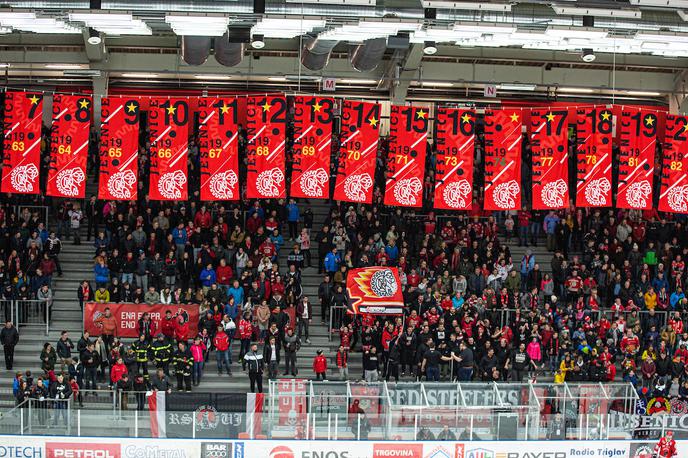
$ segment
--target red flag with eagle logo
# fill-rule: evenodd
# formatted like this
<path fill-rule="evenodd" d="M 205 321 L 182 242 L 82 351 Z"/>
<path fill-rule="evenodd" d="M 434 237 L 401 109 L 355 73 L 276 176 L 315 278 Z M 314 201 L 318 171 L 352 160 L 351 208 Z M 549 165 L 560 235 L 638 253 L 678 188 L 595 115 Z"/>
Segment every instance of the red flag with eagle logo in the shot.
<path fill-rule="evenodd" d="M 658 118 L 656 113 L 630 107 L 622 107 L 618 125 L 620 145 L 617 199 L 616 208 L 648 210 L 652 208 L 652 198 L 653 176 Z"/>
<path fill-rule="evenodd" d="M 404 304 L 401 284 L 397 267 L 375 266 L 348 270 L 347 279 L 347 291 L 349 298 L 349 313 L 356 314 L 395 315 L 403 313 Z"/>
<path fill-rule="evenodd" d="M 485 185 L 484 210 L 520 210 L 522 193 L 521 184 L 522 138 L 522 113 L 520 109 L 498 110 L 485 112 Z"/>
<path fill-rule="evenodd" d="M 566 208 L 569 203 L 568 168 L 568 127 L 566 110 L 544 110 L 539 109 L 531 111 L 531 130 L 530 134 L 532 154 L 532 184 L 533 188 L 532 201 L 532 209 L 537 210 L 557 209 Z"/>

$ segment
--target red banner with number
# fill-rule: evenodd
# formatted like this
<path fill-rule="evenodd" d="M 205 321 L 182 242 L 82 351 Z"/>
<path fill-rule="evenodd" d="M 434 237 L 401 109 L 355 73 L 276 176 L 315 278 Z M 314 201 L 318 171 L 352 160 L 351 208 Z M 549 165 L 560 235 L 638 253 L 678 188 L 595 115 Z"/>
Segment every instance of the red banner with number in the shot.
<path fill-rule="evenodd" d="M 2 182 L 1 190 L 6 193 L 35 194 L 40 193 L 39 185 L 40 181 L 41 132 L 42 124 L 43 100 L 42 94 L 10 91 L 5 94 L 4 105 L 3 148 L 4 154 L 3 159 Z"/>
<path fill-rule="evenodd" d="M 434 202 L 434 207 L 438 209 L 468 210 L 472 208 L 474 155 L 475 151 L 475 113 L 471 110 L 439 108 L 436 118 L 437 125 L 435 137 L 437 149 Z"/>
<path fill-rule="evenodd" d="M 423 182 L 424 178 L 427 143 L 429 113 L 427 108 L 410 106 L 391 106 L 388 161 L 384 201 L 385 205 L 409 207 L 421 207 L 423 198 Z"/>
<path fill-rule="evenodd" d="M 531 128 L 530 135 L 530 140 L 532 155 L 532 184 L 533 188 L 532 201 L 532 208 L 536 210 L 559 209 L 568 207 L 569 201 L 568 168 L 568 126 L 566 110 L 539 110 L 531 110 L 530 117 Z"/>
<path fill-rule="evenodd" d="M 291 197 L 314 198 L 328 198 L 330 191 L 330 170 L 333 110 L 334 104 L 334 99 L 309 96 L 297 96 L 294 100 L 293 133 L 293 166 L 291 180 L 290 193 Z"/>
<path fill-rule="evenodd" d="M 335 200 L 351 202 L 368 203 L 372 202 L 377 150 L 379 138 L 380 105 L 375 103 L 352 101 L 345 101 L 342 113 L 342 123 L 340 131 L 340 153 L 334 197 Z"/>
<path fill-rule="evenodd" d="M 80 96 L 56 94 L 53 97 L 53 111 L 52 130 L 50 144 L 50 161 L 48 177 L 47 195 L 56 197 L 79 198 L 85 198 L 86 173 L 87 165 L 89 136 L 92 117 L 92 101 L 90 96 Z"/>
<path fill-rule="evenodd" d="M 248 164 L 247 183 L 247 198 L 282 198 L 286 197 L 285 168 L 286 123 L 287 105 L 285 97 L 281 95 L 270 95 L 259 97 L 249 97 L 247 107 Z"/>
<path fill-rule="evenodd" d="M 99 190 L 98 195 L 100 199 L 133 200 L 137 199 L 138 177 L 138 160 L 140 105 L 137 99 L 118 98 L 103 98 L 101 102 L 101 125 L 99 183 Z"/>
<path fill-rule="evenodd" d="M 201 186 L 200 192 L 201 200 L 207 201 L 224 200 L 236 200 L 240 199 L 238 161 L 238 142 L 239 138 L 238 119 L 238 100 L 233 98 L 209 97 L 199 99 L 198 103 L 199 125 L 199 142 Z"/>
<path fill-rule="evenodd" d="M 152 200 L 186 200 L 188 196 L 188 130 L 189 110 L 188 101 L 180 99 L 166 99 L 159 98 L 150 100 L 149 108 L 150 176 L 149 195 Z"/>
<path fill-rule="evenodd" d="M 635 108 L 623 107 L 618 122 L 619 142 L 620 150 L 617 200 L 616 204 L 617 208 L 637 209 L 648 210 L 652 208 L 652 190 L 657 128 L 658 120 L 656 113 Z"/>
<path fill-rule="evenodd" d="M 688 213 L 688 116 L 667 115 L 666 122 L 666 134 L 663 152 L 663 162 L 661 178 L 661 189 L 658 207 L 659 211 L 678 213 Z"/>
<path fill-rule="evenodd" d="M 577 172 L 576 207 L 607 207 L 612 205 L 612 178 L 611 174 L 612 166 L 612 114 L 611 110 L 595 107 L 577 109 Z"/>
<path fill-rule="evenodd" d="M 521 109 L 488 111 L 485 115 L 485 187 L 484 206 L 486 210 L 516 210 L 521 209 L 521 195 L 522 128 L 523 118 Z"/>

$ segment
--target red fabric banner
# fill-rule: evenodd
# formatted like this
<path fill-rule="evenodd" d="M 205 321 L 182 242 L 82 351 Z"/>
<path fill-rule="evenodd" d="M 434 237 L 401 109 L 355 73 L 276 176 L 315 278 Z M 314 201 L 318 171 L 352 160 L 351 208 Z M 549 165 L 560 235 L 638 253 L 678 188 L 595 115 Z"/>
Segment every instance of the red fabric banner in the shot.
<path fill-rule="evenodd" d="M 137 199 L 138 177 L 138 157 L 140 105 L 137 99 L 117 98 L 103 98 L 101 102 L 101 126 L 99 182 L 98 198 L 109 200 L 133 200 Z"/>
<path fill-rule="evenodd" d="M 484 206 L 485 210 L 521 210 L 521 194 L 522 128 L 523 118 L 521 109 L 488 111 L 485 115 L 485 189 Z"/>
<path fill-rule="evenodd" d="M 659 211 L 678 213 L 688 213 L 688 116 L 666 115 L 666 135 L 663 153 L 663 162 L 661 178 L 661 189 L 658 207 Z"/>
<path fill-rule="evenodd" d="M 652 208 L 652 190 L 657 128 L 658 120 L 656 113 L 634 108 L 622 107 L 618 123 L 619 141 L 620 148 L 618 186 L 616 207 L 620 208 L 648 210 Z"/>
<path fill-rule="evenodd" d="M 397 268 L 381 266 L 350 269 L 347 275 L 347 292 L 350 299 L 349 312 L 355 314 L 364 313 L 378 315 L 403 314 L 404 304 L 401 284 Z"/>
<path fill-rule="evenodd" d="M 287 104 L 285 97 L 281 95 L 270 95 L 259 97 L 249 97 L 247 107 L 248 164 L 247 183 L 247 198 L 282 198 L 286 197 L 285 170 L 286 122 Z"/>
<path fill-rule="evenodd" d="M 612 205 L 612 111 L 605 108 L 594 107 L 577 110 L 577 172 L 576 207 L 608 207 Z"/>
<path fill-rule="evenodd" d="M 296 96 L 294 102 L 293 133 L 293 166 L 291 180 L 290 193 L 291 197 L 314 198 L 328 198 L 330 193 L 330 172 L 332 127 L 334 100 L 330 98 L 325 98 L 309 96 Z"/>
<path fill-rule="evenodd" d="M 79 198 L 85 198 L 86 174 L 89 138 L 92 115 L 92 101 L 90 96 L 80 96 L 53 94 L 53 115 L 50 148 L 50 162 L 48 176 L 47 195 L 56 197 Z"/>
<path fill-rule="evenodd" d="M 388 162 L 386 186 L 384 201 L 385 205 L 409 207 L 421 207 L 423 198 L 423 185 L 427 145 L 427 133 L 429 113 L 427 108 L 408 106 L 391 106 Z"/>
<path fill-rule="evenodd" d="M 236 98 L 207 97 L 199 99 L 198 103 L 199 125 L 199 140 L 201 187 L 200 191 L 201 199 L 205 201 L 226 200 L 238 200 L 240 196 L 239 185 L 238 152 L 239 131 L 238 126 L 238 102 Z"/>
<path fill-rule="evenodd" d="M 41 136 L 43 105 L 43 95 L 37 93 L 15 92 L 9 91 L 5 93 L 4 105 L 3 148 L 4 154 L 3 159 L 2 182 L 1 191 L 6 193 L 39 194 L 40 172 Z"/>
<path fill-rule="evenodd" d="M 188 124 L 190 111 L 187 100 L 179 99 L 157 98 L 150 100 L 149 110 L 150 176 L 149 195 L 152 200 L 186 200 L 188 196 Z"/>
<path fill-rule="evenodd" d="M 342 201 L 368 203 L 372 202 L 376 160 L 379 137 L 380 104 L 346 100 L 343 107 L 340 133 L 340 153 L 334 199 Z"/>
<path fill-rule="evenodd" d="M 149 313 L 153 324 L 151 328 L 155 334 L 162 332 L 162 322 L 168 309 L 172 314 L 176 323 L 180 316 L 188 329 L 186 333 L 187 338 L 193 338 L 198 334 L 199 310 L 199 305 L 173 304 L 153 304 L 115 303 L 103 303 L 89 302 L 84 305 L 83 321 L 84 329 L 94 336 L 101 335 L 105 309 L 109 308 L 117 326 L 117 337 L 138 337 L 138 321 L 145 312 Z"/>
<path fill-rule="evenodd" d="M 533 188 L 532 201 L 532 209 L 536 210 L 559 209 L 568 207 L 569 203 L 568 168 L 568 126 L 566 110 L 553 110 L 540 109 L 531 111 L 530 116 L 531 129 L 530 134 L 530 141 L 532 153 L 532 184 Z"/>
<path fill-rule="evenodd" d="M 475 148 L 475 113 L 471 110 L 439 108 L 436 117 L 437 128 L 435 136 L 437 149 L 436 164 L 434 207 L 438 209 L 463 210 L 470 210 L 472 206 L 474 158 Z"/>

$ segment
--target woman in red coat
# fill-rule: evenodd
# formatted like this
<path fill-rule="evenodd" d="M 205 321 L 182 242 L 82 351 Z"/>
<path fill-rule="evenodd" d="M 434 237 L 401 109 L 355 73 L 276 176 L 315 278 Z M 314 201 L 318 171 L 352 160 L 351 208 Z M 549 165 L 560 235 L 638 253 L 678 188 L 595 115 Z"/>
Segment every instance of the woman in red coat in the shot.
<path fill-rule="evenodd" d="M 327 360 L 323 354 L 322 350 L 317 350 L 317 354 L 313 361 L 313 369 L 316 375 L 316 380 L 326 380 L 327 364 Z"/>

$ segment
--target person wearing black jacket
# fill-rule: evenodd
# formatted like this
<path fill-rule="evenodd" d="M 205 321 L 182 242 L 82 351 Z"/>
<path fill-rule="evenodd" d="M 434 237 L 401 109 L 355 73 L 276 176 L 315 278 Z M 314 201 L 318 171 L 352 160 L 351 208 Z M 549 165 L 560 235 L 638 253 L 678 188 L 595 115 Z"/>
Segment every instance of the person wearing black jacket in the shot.
<path fill-rule="evenodd" d="M 273 379 L 277 378 L 280 359 L 280 346 L 276 344 L 276 339 L 274 336 L 270 336 L 266 344 L 263 349 L 263 362 L 267 365 L 268 369 L 268 379 Z"/>
<path fill-rule="evenodd" d="M 80 352 L 80 359 L 84 368 L 84 388 L 87 389 L 97 390 L 96 378 L 97 374 L 97 369 L 101 362 L 100 354 L 94 349 L 94 343 L 89 343 L 84 351 Z"/>
<path fill-rule="evenodd" d="M 6 370 L 13 370 L 14 349 L 19 340 L 19 334 L 16 328 L 10 320 L 7 320 L 4 327 L 0 332 L 0 344 L 2 344 L 4 349 Z"/>
<path fill-rule="evenodd" d="M 191 377 L 193 362 L 193 358 L 190 350 L 186 348 L 186 344 L 182 341 L 178 343 L 178 349 L 174 355 L 175 372 L 177 380 L 177 390 L 182 392 L 185 387 L 187 393 L 191 391 Z"/>
<path fill-rule="evenodd" d="M 152 343 L 150 352 L 156 365 L 156 368 L 162 369 L 166 375 L 169 375 L 169 369 L 170 359 L 172 355 L 172 345 L 167 341 L 162 333 L 157 334 L 157 340 Z"/>
<path fill-rule="evenodd" d="M 34 405 L 38 411 L 38 425 L 46 425 L 49 394 L 48 389 L 43 382 L 43 378 L 39 377 L 36 382 L 36 385 L 32 388 L 31 399 L 35 400 Z"/>
<path fill-rule="evenodd" d="M 64 426 L 66 427 L 69 420 L 67 410 L 70 404 L 68 404 L 72 394 L 72 390 L 69 382 L 65 380 L 63 374 L 57 374 L 57 380 L 50 385 L 50 398 L 55 400 L 54 407 L 55 410 L 54 423 L 57 427 L 59 417 L 62 417 Z"/>
<path fill-rule="evenodd" d="M 62 331 L 61 336 L 57 343 L 56 347 L 57 355 L 62 361 L 61 367 L 61 371 L 64 371 L 65 366 L 71 364 L 72 358 L 71 351 L 75 348 L 73 343 L 69 337 L 67 331 Z"/>
<path fill-rule="evenodd" d="M 320 301 L 321 311 L 321 320 L 324 324 L 329 316 L 329 312 L 330 304 L 332 299 L 333 291 L 333 285 L 330 279 L 329 275 L 325 275 L 318 289 L 318 297 Z"/>
<path fill-rule="evenodd" d="M 145 410 L 144 409 L 146 398 L 146 393 L 149 389 L 149 384 L 141 374 L 137 374 L 134 378 L 133 385 L 133 390 L 136 394 L 137 410 L 141 411 Z"/>
<path fill-rule="evenodd" d="M 62 246 L 60 239 L 57 238 L 54 231 L 51 231 L 48 239 L 44 244 L 45 252 L 49 258 L 53 260 L 55 264 L 59 278 L 62 276 L 62 269 L 59 260 L 58 256 L 61 251 Z"/>
<path fill-rule="evenodd" d="M 115 388 L 120 395 L 120 402 L 121 410 L 128 410 L 128 393 L 133 390 L 133 384 L 129 377 L 128 373 L 125 373 L 117 382 Z"/>
<path fill-rule="evenodd" d="M 247 363 L 250 382 L 251 392 L 255 393 L 257 388 L 257 393 L 262 393 L 263 389 L 262 385 L 263 379 L 263 374 L 264 366 L 263 355 L 257 353 L 257 346 L 255 343 L 251 345 L 250 350 L 244 357 L 244 359 Z"/>
<path fill-rule="evenodd" d="M 499 361 L 497 357 L 493 348 L 489 348 L 486 355 L 483 356 L 480 361 L 478 367 L 481 377 L 482 381 L 491 381 L 493 370 L 494 368 L 498 368 L 499 364 Z"/>
<path fill-rule="evenodd" d="M 399 335 L 390 341 L 389 346 L 388 359 L 387 364 L 387 368 L 385 377 L 385 381 L 389 381 L 391 375 L 393 378 L 394 376 L 395 382 L 399 382 L 399 374 L 400 354 Z"/>
<path fill-rule="evenodd" d="M 400 335 L 397 344 L 399 347 L 400 352 L 401 374 L 402 378 L 406 373 L 406 367 L 408 367 L 410 375 L 414 373 L 414 356 L 417 343 L 417 339 L 412 327 L 408 327 L 406 331 Z"/>

